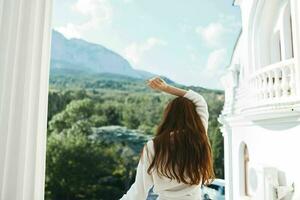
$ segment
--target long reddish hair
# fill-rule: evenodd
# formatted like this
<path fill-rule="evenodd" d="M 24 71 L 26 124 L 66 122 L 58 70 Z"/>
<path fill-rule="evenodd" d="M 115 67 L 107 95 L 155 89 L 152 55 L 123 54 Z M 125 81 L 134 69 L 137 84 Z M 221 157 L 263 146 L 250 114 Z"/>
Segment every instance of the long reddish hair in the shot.
<path fill-rule="evenodd" d="M 155 152 L 153 160 L 148 169 L 148 173 L 151 173 L 152 168 L 156 170 L 159 176 L 164 176 L 171 179 L 175 179 L 179 182 L 192 185 L 204 184 L 208 184 L 214 179 L 213 162 L 210 143 L 206 131 L 200 118 L 196 111 L 194 103 L 183 97 L 177 97 L 168 104 L 164 111 L 163 119 L 158 128 L 155 138 L 153 139 L 154 147 L 154 152 Z"/>

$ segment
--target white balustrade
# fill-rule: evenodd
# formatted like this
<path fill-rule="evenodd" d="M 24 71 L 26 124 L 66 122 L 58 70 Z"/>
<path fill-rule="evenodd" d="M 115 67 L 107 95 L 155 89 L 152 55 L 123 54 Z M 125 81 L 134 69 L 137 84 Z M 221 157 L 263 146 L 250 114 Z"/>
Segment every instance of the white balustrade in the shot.
<path fill-rule="evenodd" d="M 287 102 L 294 99 L 296 96 L 296 81 L 295 66 L 294 59 L 290 59 L 284 61 L 269 65 L 262 68 L 256 72 L 248 78 L 242 82 L 243 84 L 239 86 L 236 90 L 234 98 L 234 108 L 235 112 L 239 113 L 246 109 L 253 108 L 259 106 L 268 105 Z"/>
<path fill-rule="evenodd" d="M 253 93 L 254 101 L 257 102 L 275 99 L 286 99 L 295 96 L 295 67 L 294 60 L 290 59 L 264 67 L 258 71 L 249 79 L 248 84 L 249 90 Z"/>

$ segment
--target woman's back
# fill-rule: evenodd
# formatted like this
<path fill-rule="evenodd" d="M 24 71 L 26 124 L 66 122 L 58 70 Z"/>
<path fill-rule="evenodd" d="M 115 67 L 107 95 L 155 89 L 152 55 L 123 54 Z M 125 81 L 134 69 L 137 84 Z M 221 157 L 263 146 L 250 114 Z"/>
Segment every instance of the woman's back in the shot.
<path fill-rule="evenodd" d="M 171 86 L 167 86 L 163 80 L 159 79 L 154 81 L 150 86 L 155 89 L 159 89 L 168 93 L 179 96 L 169 103 L 165 110 L 163 119 L 157 130 L 156 136 L 145 145 L 138 165 L 135 183 L 131 187 L 127 193 L 123 196 L 121 200 L 142 200 L 146 199 L 149 189 L 153 186 L 153 192 L 159 195 L 158 200 L 201 200 L 201 185 L 208 182 L 214 177 L 213 170 L 210 144 L 207 136 L 208 118 L 208 112 L 207 103 L 201 95 L 191 90 L 185 91 Z"/>
<path fill-rule="evenodd" d="M 200 200 L 201 194 L 201 184 L 197 185 L 191 185 L 183 183 L 179 183 L 177 180 L 168 178 L 163 176 L 159 176 L 159 175 L 156 170 L 153 170 L 152 174 L 151 175 L 153 180 L 153 184 L 154 186 L 153 191 L 154 193 L 159 195 L 159 200 L 189 200 L 187 199 L 196 200 Z M 148 156 L 146 157 L 147 161 L 144 164 L 149 165 L 152 161 L 154 155 L 154 151 L 153 140 L 151 140 L 147 142 L 147 150 L 148 154 L 143 154 L 143 156 Z"/>

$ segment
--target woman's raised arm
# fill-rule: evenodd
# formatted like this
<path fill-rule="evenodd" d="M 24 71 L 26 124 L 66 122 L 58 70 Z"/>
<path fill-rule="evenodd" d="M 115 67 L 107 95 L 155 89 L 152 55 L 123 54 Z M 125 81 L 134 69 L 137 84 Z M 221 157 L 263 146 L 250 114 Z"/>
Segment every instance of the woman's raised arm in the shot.
<path fill-rule="evenodd" d="M 168 85 L 164 80 L 159 77 L 151 78 L 148 82 L 148 86 L 152 88 L 153 89 L 165 92 L 173 95 L 180 96 L 184 97 L 190 100 L 195 104 L 197 113 L 198 113 L 207 132 L 208 126 L 208 120 L 209 116 L 207 103 L 203 96 L 200 94 L 192 90 L 188 90 L 188 91 L 172 86 Z"/>
<path fill-rule="evenodd" d="M 148 86 L 152 88 L 153 89 L 161 91 L 177 96 L 181 96 L 183 97 L 187 92 L 187 91 L 170 85 L 165 82 L 164 80 L 159 77 L 157 77 L 150 79 L 148 82 Z"/>

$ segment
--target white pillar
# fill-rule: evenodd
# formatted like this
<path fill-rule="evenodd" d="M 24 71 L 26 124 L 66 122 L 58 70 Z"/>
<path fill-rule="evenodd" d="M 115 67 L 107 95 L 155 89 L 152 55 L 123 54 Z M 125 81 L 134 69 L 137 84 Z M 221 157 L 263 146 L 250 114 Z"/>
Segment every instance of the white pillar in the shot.
<path fill-rule="evenodd" d="M 50 23 L 52 14 L 51 10 L 52 6 L 52 0 L 0 0 L 0 200 L 40 200 L 44 199 L 45 155 L 46 151 L 46 132 L 48 89 L 50 54 L 50 42 L 51 32 Z"/>
<path fill-rule="evenodd" d="M 290 18 L 291 14 L 290 3 L 288 2 L 283 9 L 282 18 L 279 26 L 281 31 L 280 36 L 281 45 L 282 59 L 285 60 L 292 58 L 292 42 L 291 25 Z"/>
<path fill-rule="evenodd" d="M 223 119 L 220 119 L 221 122 L 223 126 L 220 129 L 224 138 L 224 158 L 225 178 L 225 191 L 226 189 L 225 196 L 225 200 L 232 200 L 233 198 L 233 180 L 232 157 L 232 136 L 230 127 L 227 124 Z M 220 117 L 223 118 L 223 117 L 224 116 Z"/>
<path fill-rule="evenodd" d="M 291 0 L 291 13 L 292 23 L 293 31 L 292 29 L 293 37 L 294 56 L 295 61 L 296 77 L 296 93 L 299 97 L 300 93 L 300 1 L 298 0 Z"/>
<path fill-rule="evenodd" d="M 229 124 L 228 123 L 227 118 L 233 114 L 234 112 L 234 105 L 236 102 L 234 101 L 236 88 L 238 87 L 238 81 L 240 77 L 237 76 L 239 76 L 238 72 L 241 68 L 239 64 L 235 64 L 230 66 L 229 71 L 222 77 L 221 82 L 225 89 L 225 94 L 227 98 L 225 99 L 225 103 L 222 114 L 219 116 L 218 121 L 223 125 L 219 128 L 222 133 L 224 140 L 224 151 L 225 185 L 225 199 L 228 200 L 232 200 L 233 198 L 233 184 L 232 153 L 232 130 Z"/>

